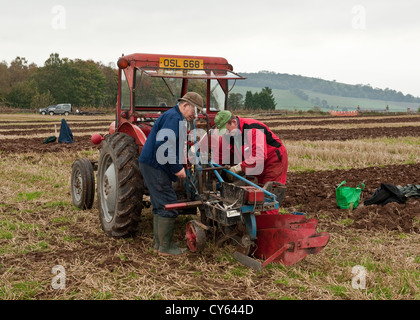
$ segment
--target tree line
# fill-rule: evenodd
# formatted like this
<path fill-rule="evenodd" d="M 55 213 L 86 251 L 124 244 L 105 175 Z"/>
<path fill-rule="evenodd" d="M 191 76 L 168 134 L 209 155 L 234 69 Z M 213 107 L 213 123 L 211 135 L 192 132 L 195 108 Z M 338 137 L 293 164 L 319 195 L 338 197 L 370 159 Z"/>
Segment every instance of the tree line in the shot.
<path fill-rule="evenodd" d="M 259 92 L 252 93 L 251 91 L 247 91 L 245 95 L 245 101 L 242 94 L 238 93 L 231 93 L 229 96 L 229 109 L 234 110 L 239 110 L 243 109 L 248 110 L 275 110 L 276 104 L 275 99 L 272 92 L 272 89 L 268 87 L 265 87 Z"/>
<path fill-rule="evenodd" d="M 388 88 L 384 89 L 376 88 L 371 87 L 369 84 L 365 85 L 361 84 L 353 85 L 341 83 L 334 81 L 329 81 L 321 79 L 308 77 L 297 75 L 282 74 L 268 71 L 261 71 L 257 73 L 242 73 L 240 74 L 248 79 L 241 81 L 241 86 L 256 87 L 263 87 L 268 86 L 274 89 L 280 89 L 294 91 L 298 93 L 300 92 L 295 90 L 306 90 L 336 96 L 372 99 L 388 101 L 401 102 L 420 103 L 420 98 L 409 94 L 404 95 L 402 92 L 394 90 Z"/>
<path fill-rule="evenodd" d="M 89 60 L 85 61 L 79 59 L 73 60 L 66 58 L 60 58 L 59 54 L 53 52 L 45 62 L 43 67 L 39 67 L 33 63 L 29 64 L 25 57 L 18 57 L 8 65 L 6 61 L 0 62 L 0 104 L 25 109 L 45 107 L 52 104 L 69 103 L 77 107 L 102 107 L 115 106 L 117 101 L 118 83 L 118 71 L 111 66 Z"/>
<path fill-rule="evenodd" d="M 0 105 L 26 109 L 43 108 L 53 104 L 64 103 L 70 103 L 76 107 L 114 107 L 117 101 L 118 85 L 118 70 L 109 65 L 105 66 L 104 64 L 88 60 L 61 58 L 58 53 L 52 53 L 41 67 L 29 62 L 23 57 L 17 57 L 9 64 L 4 61 L 0 62 Z M 232 110 L 244 109 L 249 110 L 275 110 L 276 105 L 271 88 L 266 86 L 259 92 L 247 91 L 245 97 L 240 94 L 231 93 L 229 105 Z"/>

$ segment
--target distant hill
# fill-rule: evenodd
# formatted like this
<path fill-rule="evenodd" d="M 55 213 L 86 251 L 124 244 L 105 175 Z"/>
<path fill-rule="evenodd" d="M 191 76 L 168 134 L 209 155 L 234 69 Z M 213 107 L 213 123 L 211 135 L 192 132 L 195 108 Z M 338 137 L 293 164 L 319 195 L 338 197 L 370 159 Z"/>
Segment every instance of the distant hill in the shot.
<path fill-rule="evenodd" d="M 407 107 L 417 111 L 420 105 L 420 98 L 409 94 L 405 95 L 402 93 L 388 88 L 384 89 L 374 88 L 368 85 L 353 85 L 297 75 L 282 74 L 266 71 L 262 71 L 257 73 L 242 73 L 240 74 L 248 79 L 237 82 L 232 92 L 245 95 L 246 91 L 256 92 L 265 87 L 271 88 L 277 104 L 277 109 L 289 109 L 293 108 L 302 109 L 310 109 L 317 106 L 323 109 L 342 109 L 353 110 L 359 107 L 366 110 L 384 110 L 388 107 L 390 111 L 407 111 Z"/>

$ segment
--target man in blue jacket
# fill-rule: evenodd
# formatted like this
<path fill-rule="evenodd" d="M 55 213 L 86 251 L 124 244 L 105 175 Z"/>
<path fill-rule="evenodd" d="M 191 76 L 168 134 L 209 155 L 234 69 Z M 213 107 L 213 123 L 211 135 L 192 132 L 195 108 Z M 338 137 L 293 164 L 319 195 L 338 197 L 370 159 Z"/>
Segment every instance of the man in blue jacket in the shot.
<path fill-rule="evenodd" d="M 139 158 L 140 168 L 146 185 L 150 193 L 153 215 L 154 243 L 154 250 L 161 255 L 179 255 L 185 252 L 173 242 L 174 225 L 178 214 L 177 210 L 165 210 L 165 205 L 177 202 L 177 196 L 175 191 L 172 186 L 172 182 L 176 182 L 178 178 L 182 179 L 186 179 L 186 173 L 183 165 L 184 161 L 184 146 L 187 138 L 186 125 L 186 121 L 192 121 L 196 115 L 197 109 L 203 110 L 203 98 L 197 93 L 193 92 L 189 92 L 177 101 L 180 103 L 160 116 L 154 125 L 146 141 Z"/>

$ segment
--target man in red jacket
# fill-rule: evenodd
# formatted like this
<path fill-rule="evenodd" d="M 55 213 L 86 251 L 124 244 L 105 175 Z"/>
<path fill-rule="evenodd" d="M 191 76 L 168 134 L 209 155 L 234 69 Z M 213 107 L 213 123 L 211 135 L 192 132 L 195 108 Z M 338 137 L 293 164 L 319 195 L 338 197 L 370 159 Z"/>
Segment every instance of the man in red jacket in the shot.
<path fill-rule="evenodd" d="M 223 158 L 218 157 L 219 163 L 229 164 L 231 156 L 233 155 L 235 165 L 230 168 L 231 171 L 238 174 L 243 172 L 247 175 L 251 175 L 256 176 L 260 185 L 264 185 L 267 182 L 272 181 L 279 182 L 285 185 L 287 180 L 288 159 L 287 150 L 279 138 L 263 123 L 257 120 L 235 116 L 229 111 L 225 110 L 218 113 L 215 118 L 215 124 L 220 134 L 223 134 L 223 140 L 219 155 Z M 273 210 L 262 213 L 269 214 L 278 214 L 278 210 Z M 229 158 L 226 157 L 225 147 L 228 142 Z M 229 142 L 234 139 L 234 143 Z"/>

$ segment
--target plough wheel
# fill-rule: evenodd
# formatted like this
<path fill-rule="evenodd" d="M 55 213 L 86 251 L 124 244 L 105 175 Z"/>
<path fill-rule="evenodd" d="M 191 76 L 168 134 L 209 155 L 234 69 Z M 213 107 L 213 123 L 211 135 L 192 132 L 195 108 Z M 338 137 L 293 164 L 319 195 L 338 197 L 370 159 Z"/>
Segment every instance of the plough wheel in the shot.
<path fill-rule="evenodd" d="M 189 221 L 186 226 L 186 235 L 187 245 L 191 252 L 196 253 L 198 253 L 204 250 L 206 243 L 206 231 L 201 227 L 193 221 Z"/>

